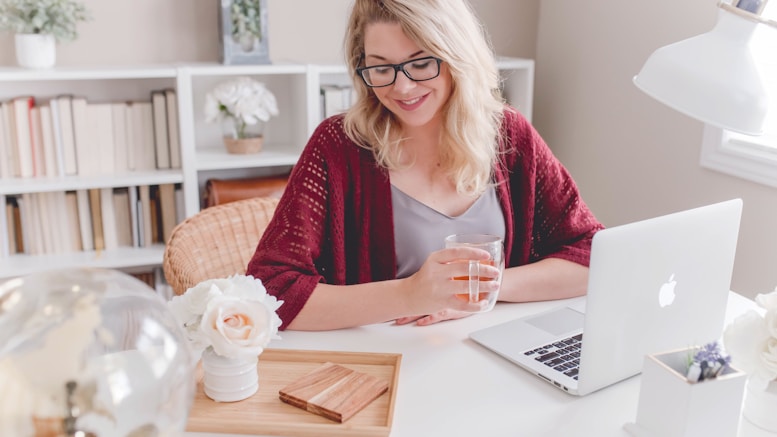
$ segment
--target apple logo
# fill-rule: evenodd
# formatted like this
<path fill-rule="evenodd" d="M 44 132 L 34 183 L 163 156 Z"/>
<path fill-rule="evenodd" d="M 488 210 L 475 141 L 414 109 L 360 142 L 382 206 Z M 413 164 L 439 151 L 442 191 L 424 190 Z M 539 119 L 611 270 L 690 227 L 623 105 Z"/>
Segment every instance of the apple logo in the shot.
<path fill-rule="evenodd" d="M 670 305 L 674 302 L 675 298 L 675 287 L 677 282 L 674 278 L 674 274 L 671 274 L 669 278 L 660 288 L 658 298 L 660 307 L 665 307 Z"/>

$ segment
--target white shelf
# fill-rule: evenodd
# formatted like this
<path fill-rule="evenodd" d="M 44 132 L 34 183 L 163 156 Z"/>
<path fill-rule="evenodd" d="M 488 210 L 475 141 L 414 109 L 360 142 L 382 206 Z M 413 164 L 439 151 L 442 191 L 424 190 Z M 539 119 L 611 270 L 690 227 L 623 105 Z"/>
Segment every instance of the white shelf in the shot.
<path fill-rule="evenodd" d="M 256 154 L 230 154 L 225 151 L 223 147 L 215 147 L 208 149 L 201 149 L 197 151 L 197 169 L 201 171 L 212 170 L 260 167 L 288 166 L 296 164 L 300 154 L 280 151 L 282 148 L 275 150 L 271 149 L 263 150 Z"/>
<path fill-rule="evenodd" d="M 97 252 L 93 251 L 45 255 L 15 255 L 2 259 L 0 266 L 0 278 L 7 278 L 27 275 L 46 270 L 53 270 L 83 267 L 118 269 L 161 265 L 163 257 L 164 245 L 158 244 L 147 248 L 120 248 L 115 250 Z"/>
<path fill-rule="evenodd" d="M 246 174 L 264 174 L 295 165 L 308 139 L 322 119 L 320 94 L 321 84 L 350 84 L 353 74 L 343 64 L 308 64 L 295 61 L 263 65 L 223 65 L 215 63 L 195 63 L 135 66 L 95 67 L 60 67 L 43 70 L 32 70 L 19 68 L 0 68 L 0 101 L 24 95 L 34 96 L 40 103 L 60 94 L 81 95 L 94 102 L 119 101 L 149 98 L 151 89 L 175 88 L 178 97 L 179 135 L 181 146 L 181 168 L 174 170 L 136 172 L 88 177 L 77 176 L 54 178 L 0 179 L 0 204 L 4 205 L 6 197 L 20 194 L 175 183 L 183 187 L 185 215 L 190 216 L 198 212 L 205 179 L 212 177 L 239 177 Z M 239 75 L 250 76 L 265 83 L 276 96 L 280 114 L 268 122 L 263 152 L 244 156 L 228 154 L 223 146 L 218 125 L 205 123 L 203 111 L 205 96 L 216 84 Z M 40 256 L 14 255 L 3 258 L 6 229 L 5 215 L 0 215 L 0 279 L 52 269 L 86 266 L 123 269 L 131 267 L 158 266 L 162 263 L 163 246 L 159 245 L 149 248 L 125 248 L 101 253 L 87 252 Z M 533 92 L 534 60 L 502 57 L 498 61 L 506 100 L 531 119 Z"/>
<path fill-rule="evenodd" d="M 160 170 L 158 171 L 138 172 L 125 174 L 92 176 L 72 176 L 52 178 L 17 178 L 0 180 L 0 195 L 21 194 L 28 193 L 62 191 L 69 191 L 93 188 L 106 188 L 177 183 L 183 182 L 183 177 L 180 170 Z"/>

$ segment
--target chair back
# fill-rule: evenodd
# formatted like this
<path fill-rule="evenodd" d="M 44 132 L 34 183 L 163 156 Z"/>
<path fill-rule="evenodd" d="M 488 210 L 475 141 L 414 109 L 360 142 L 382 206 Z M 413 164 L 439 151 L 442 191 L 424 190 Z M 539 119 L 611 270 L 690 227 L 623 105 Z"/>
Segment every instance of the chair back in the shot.
<path fill-rule="evenodd" d="M 248 262 L 253 255 L 259 240 L 270 221 L 277 205 L 279 199 L 259 197 L 214 206 L 201 211 L 177 225 L 172 232 L 164 253 L 163 268 L 166 280 L 172 288 L 175 295 L 183 294 L 187 289 L 205 280 L 227 277 L 234 274 L 244 274 Z"/>

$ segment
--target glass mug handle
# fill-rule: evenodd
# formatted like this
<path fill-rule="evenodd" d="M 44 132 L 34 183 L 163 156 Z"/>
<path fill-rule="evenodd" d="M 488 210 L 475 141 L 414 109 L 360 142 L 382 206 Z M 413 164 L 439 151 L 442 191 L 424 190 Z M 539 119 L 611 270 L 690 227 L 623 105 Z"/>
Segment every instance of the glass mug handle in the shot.
<path fill-rule="evenodd" d="M 476 260 L 469 260 L 468 282 L 469 300 L 470 303 L 477 303 L 479 300 L 479 296 L 480 276 L 479 272 L 480 266 L 480 261 Z"/>

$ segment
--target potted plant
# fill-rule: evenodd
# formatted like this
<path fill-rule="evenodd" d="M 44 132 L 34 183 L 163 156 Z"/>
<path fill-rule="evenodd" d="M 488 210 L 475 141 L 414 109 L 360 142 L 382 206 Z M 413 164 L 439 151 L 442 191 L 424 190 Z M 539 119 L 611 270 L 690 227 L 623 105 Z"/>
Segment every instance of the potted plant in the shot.
<path fill-rule="evenodd" d="M 48 68 L 54 66 L 56 59 L 56 42 L 62 42 L 74 40 L 77 36 L 76 26 L 80 22 L 90 19 L 90 15 L 85 6 L 76 0 L 0 0 L 0 29 L 15 33 L 15 45 L 17 60 L 20 66 L 31 68 Z"/>
<path fill-rule="evenodd" d="M 264 124 L 273 116 L 278 115 L 277 101 L 274 95 L 264 84 L 249 77 L 239 77 L 233 80 L 219 84 L 211 92 L 206 95 L 205 112 L 206 122 L 221 122 L 223 136 L 225 145 L 229 153 L 255 153 L 260 151 L 263 141 L 263 132 Z"/>

